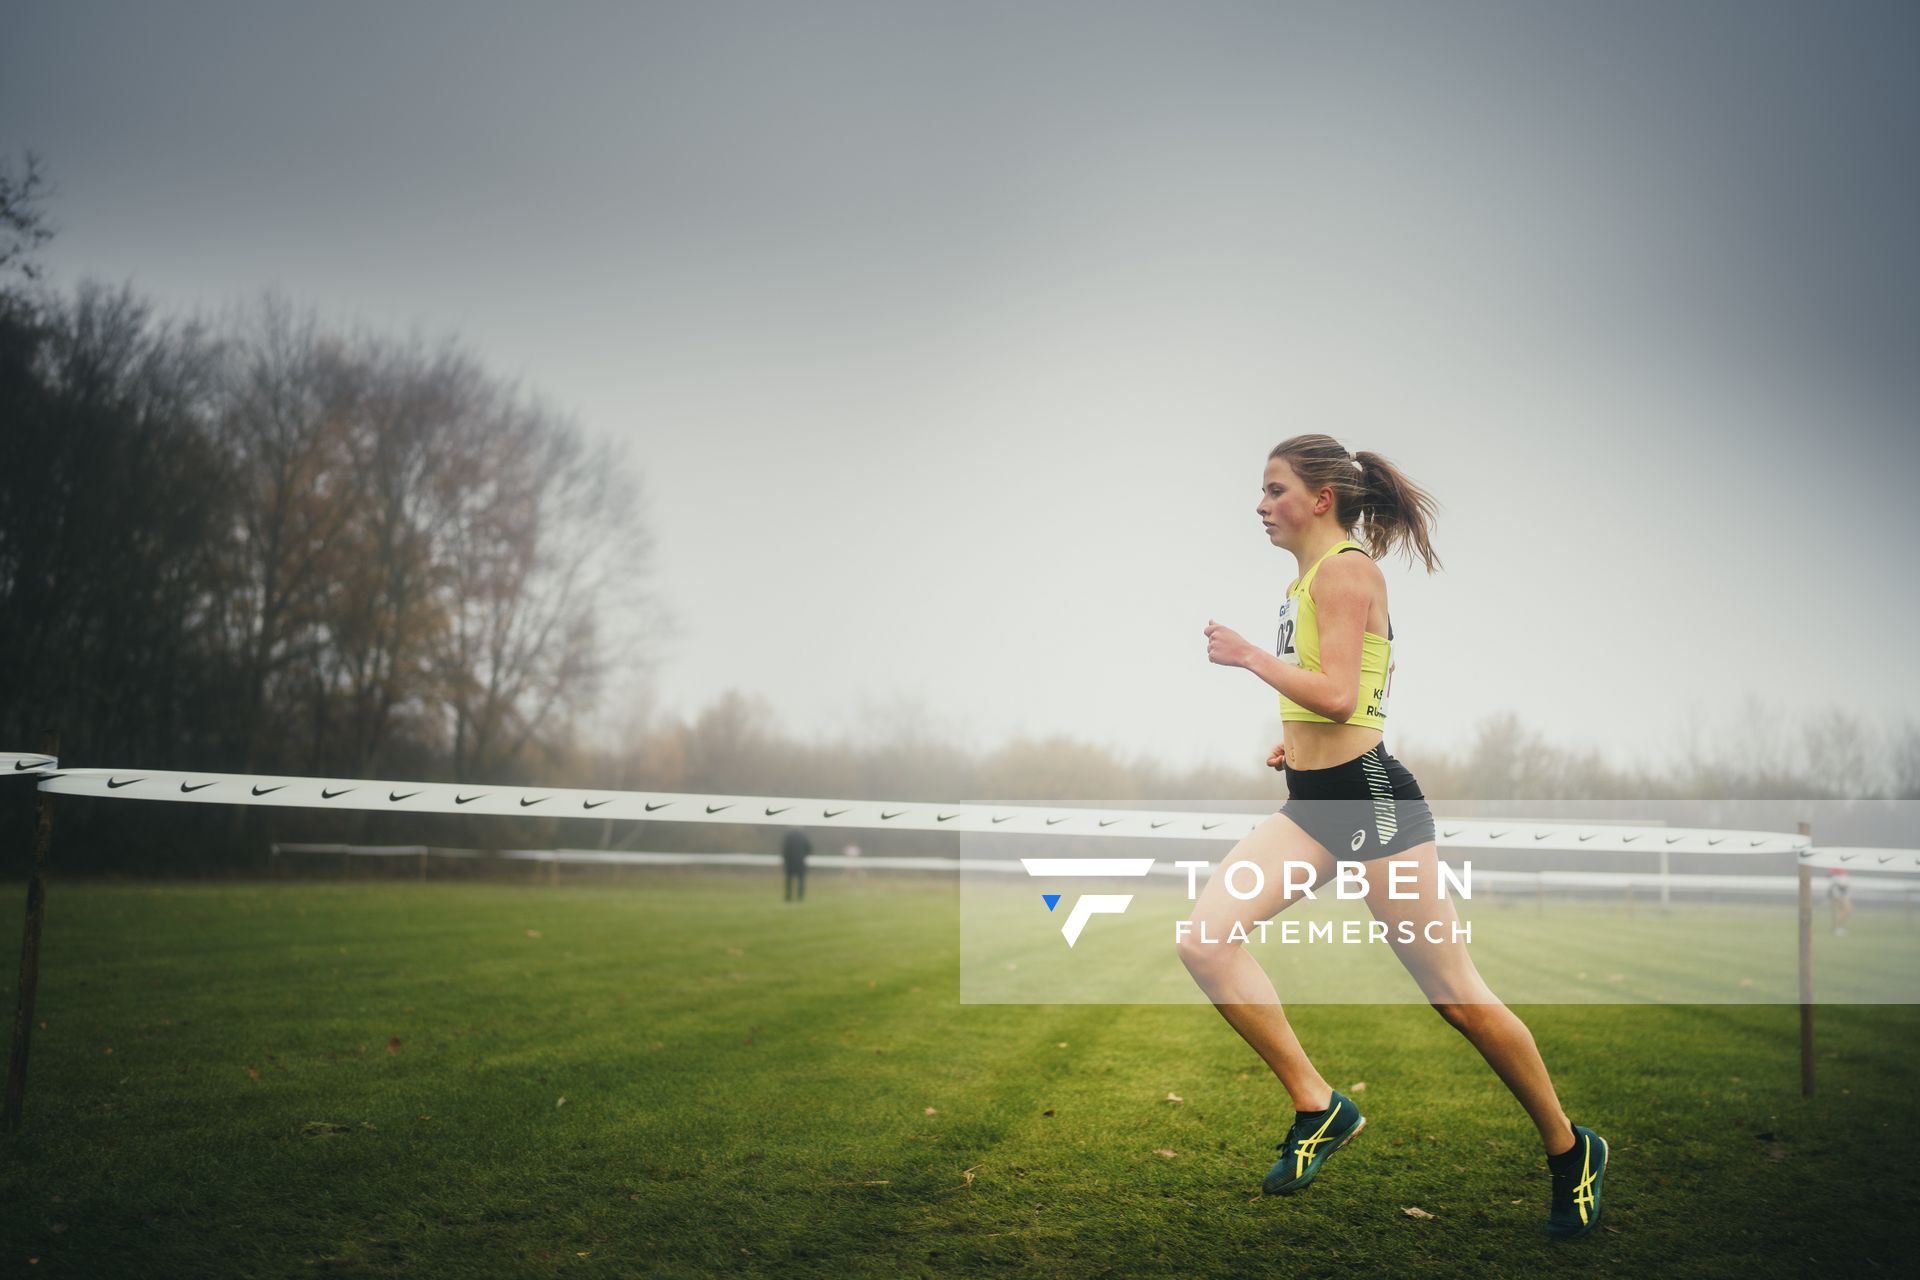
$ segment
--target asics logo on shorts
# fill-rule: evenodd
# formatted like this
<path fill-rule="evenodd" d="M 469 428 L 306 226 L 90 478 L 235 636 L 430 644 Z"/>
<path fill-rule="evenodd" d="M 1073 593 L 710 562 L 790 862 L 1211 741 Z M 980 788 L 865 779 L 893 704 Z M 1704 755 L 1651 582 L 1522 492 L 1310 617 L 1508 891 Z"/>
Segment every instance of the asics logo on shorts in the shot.
<path fill-rule="evenodd" d="M 1366 830 L 1364 828 L 1354 831 L 1350 841 L 1350 850 L 1357 852 L 1366 841 Z"/>

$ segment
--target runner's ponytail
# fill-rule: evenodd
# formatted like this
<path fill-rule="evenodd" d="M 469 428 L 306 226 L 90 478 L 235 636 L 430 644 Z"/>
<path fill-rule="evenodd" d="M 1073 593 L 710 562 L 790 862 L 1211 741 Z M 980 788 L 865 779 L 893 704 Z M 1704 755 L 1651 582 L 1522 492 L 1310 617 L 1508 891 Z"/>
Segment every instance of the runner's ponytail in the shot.
<path fill-rule="evenodd" d="M 1336 521 L 1378 561 L 1397 548 L 1405 552 L 1410 562 L 1418 559 L 1431 574 L 1441 566 L 1431 544 L 1430 531 L 1438 506 L 1434 499 L 1384 457 L 1365 451 L 1350 455 L 1345 446 L 1324 433 L 1291 437 L 1274 448 L 1269 458 L 1285 458 L 1308 490 L 1333 489 Z"/>

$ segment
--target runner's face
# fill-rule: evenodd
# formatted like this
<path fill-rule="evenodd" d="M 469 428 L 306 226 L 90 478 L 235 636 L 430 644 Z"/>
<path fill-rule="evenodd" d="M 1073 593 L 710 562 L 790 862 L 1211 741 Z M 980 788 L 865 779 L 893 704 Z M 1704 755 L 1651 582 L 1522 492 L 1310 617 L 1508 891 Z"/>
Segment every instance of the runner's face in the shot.
<path fill-rule="evenodd" d="M 1264 472 L 1262 496 L 1257 511 L 1273 545 L 1292 546 L 1301 534 L 1310 528 L 1314 520 L 1313 509 L 1317 495 L 1308 493 L 1286 459 L 1269 459 Z"/>

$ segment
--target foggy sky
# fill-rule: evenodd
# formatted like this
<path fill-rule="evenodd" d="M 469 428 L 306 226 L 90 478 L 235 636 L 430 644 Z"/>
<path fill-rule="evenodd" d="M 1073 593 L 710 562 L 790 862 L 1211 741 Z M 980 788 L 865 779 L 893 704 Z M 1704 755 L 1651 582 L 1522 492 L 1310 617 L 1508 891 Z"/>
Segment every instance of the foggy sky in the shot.
<path fill-rule="evenodd" d="M 658 681 L 668 709 L 692 713 L 729 686 L 762 692 L 799 735 L 852 733 L 880 707 L 918 702 L 938 729 L 980 745 L 1017 733 L 1069 733 L 1170 763 L 1256 763 L 1279 734 L 1276 694 L 1250 673 L 1208 665 L 1201 628 L 1213 616 L 1267 647 L 1293 558 L 1269 546 L 1254 512 L 1265 453 L 1284 436 L 1317 429 L 1388 456 L 1441 500 L 1438 577 L 1387 562 L 1398 660 L 1387 746 L 1455 744 L 1494 709 L 1625 763 L 1670 758 L 1695 735 L 1725 744 L 1750 699 L 1785 713 L 1833 705 L 1883 723 L 1920 713 L 1920 679 L 1903 646 L 1915 629 L 1920 313 L 1920 10 L 1901 5 L 764 4 L 504 7 L 11 4 L 0 49 L 0 150 L 42 152 L 53 177 L 51 275 L 128 282 L 172 309 L 209 311 L 272 286 L 338 320 L 456 335 L 597 434 L 631 440 L 659 544 L 658 585 L 679 626 Z"/>

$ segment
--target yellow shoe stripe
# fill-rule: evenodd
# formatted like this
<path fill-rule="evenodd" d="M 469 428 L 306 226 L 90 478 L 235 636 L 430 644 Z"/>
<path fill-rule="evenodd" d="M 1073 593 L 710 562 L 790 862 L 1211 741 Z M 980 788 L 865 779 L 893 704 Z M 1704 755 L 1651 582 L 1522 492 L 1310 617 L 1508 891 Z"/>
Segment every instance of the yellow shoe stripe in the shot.
<path fill-rule="evenodd" d="M 1596 1202 L 1591 1189 L 1595 1180 L 1595 1176 L 1591 1166 L 1591 1140 L 1583 1136 L 1583 1178 L 1576 1186 L 1575 1203 L 1579 1210 L 1582 1224 L 1586 1224 L 1589 1220 L 1588 1207 Z"/>
<path fill-rule="evenodd" d="M 1328 1140 L 1324 1135 L 1340 1111 L 1336 1104 L 1327 1118 L 1313 1136 L 1301 1140 L 1296 1150 L 1296 1178 L 1303 1173 L 1307 1162 L 1317 1150 L 1318 1146 Z"/>

